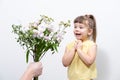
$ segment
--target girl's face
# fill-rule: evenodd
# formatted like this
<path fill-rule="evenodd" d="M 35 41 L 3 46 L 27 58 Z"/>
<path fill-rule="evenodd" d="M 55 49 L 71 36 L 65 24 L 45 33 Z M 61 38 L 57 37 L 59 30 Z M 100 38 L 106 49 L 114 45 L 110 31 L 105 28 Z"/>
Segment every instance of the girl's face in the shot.
<path fill-rule="evenodd" d="M 83 41 L 87 40 L 92 33 L 92 29 L 90 29 L 87 25 L 80 23 L 74 23 L 74 30 L 73 31 L 75 36 L 77 40 L 82 40 Z"/>

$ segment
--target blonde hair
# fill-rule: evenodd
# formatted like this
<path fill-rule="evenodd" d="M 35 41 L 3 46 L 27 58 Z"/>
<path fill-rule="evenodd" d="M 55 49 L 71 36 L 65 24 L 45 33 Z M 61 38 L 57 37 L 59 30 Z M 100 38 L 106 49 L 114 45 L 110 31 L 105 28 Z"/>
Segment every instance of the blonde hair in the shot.
<path fill-rule="evenodd" d="M 82 16 L 77 16 L 79 17 L 75 18 L 74 23 L 81 23 L 86 24 L 90 27 L 89 28 L 93 29 L 93 31 L 92 38 L 95 43 L 96 41 L 96 37 L 97 33 L 96 26 L 96 21 L 94 16 L 92 15 L 86 15 Z"/>

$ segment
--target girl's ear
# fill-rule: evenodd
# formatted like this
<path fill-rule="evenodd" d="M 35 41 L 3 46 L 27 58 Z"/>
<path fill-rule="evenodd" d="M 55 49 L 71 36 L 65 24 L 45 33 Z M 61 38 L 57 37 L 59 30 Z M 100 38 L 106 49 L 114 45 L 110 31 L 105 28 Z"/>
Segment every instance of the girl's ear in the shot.
<path fill-rule="evenodd" d="M 93 30 L 93 29 L 89 29 L 88 32 L 89 37 L 91 34 L 92 36 Z"/>

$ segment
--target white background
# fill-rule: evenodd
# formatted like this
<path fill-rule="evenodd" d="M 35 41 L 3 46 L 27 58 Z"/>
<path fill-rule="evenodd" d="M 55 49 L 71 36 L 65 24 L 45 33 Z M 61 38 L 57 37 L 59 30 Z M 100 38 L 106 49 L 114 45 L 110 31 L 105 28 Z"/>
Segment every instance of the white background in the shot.
<path fill-rule="evenodd" d="M 98 78 L 95 80 L 120 80 L 120 28 L 120 8 L 119 10 L 120 5 L 120 1 L 118 0 L 0 0 L 0 80 L 19 80 L 19 79 L 28 65 L 25 61 L 25 52 L 21 47 L 16 41 L 15 36 L 12 32 L 11 24 L 25 24 L 29 22 L 33 21 L 38 18 L 42 14 L 47 15 L 55 19 L 56 20 L 68 20 L 68 19 L 72 20 L 76 17 L 80 15 L 88 14 L 92 14 L 96 17 L 97 25 L 97 33 L 98 31 L 97 37 L 98 51 L 97 56 L 97 60 Z M 64 38 L 59 48 L 59 52 L 56 54 L 51 55 L 50 51 L 44 57 L 41 61 L 43 64 L 43 72 L 42 76 L 39 76 L 40 80 L 67 80 L 67 74 L 66 72 L 67 68 L 63 67 L 61 61 L 64 51 L 65 45 L 74 38 L 72 31 L 72 29 L 73 25 L 69 28 L 67 33 Z M 29 62 L 33 62 L 31 56 Z"/>

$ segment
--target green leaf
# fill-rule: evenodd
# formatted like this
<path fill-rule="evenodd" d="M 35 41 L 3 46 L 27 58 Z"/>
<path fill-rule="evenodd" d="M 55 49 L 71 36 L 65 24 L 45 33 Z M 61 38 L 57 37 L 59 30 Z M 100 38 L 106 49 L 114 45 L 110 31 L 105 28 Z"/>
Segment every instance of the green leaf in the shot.
<path fill-rule="evenodd" d="M 56 52 L 58 52 L 57 48 L 57 44 L 54 44 L 53 47 Z"/>
<path fill-rule="evenodd" d="M 26 64 L 27 62 L 28 64 L 29 56 L 30 51 L 28 50 L 27 49 L 26 56 Z"/>

